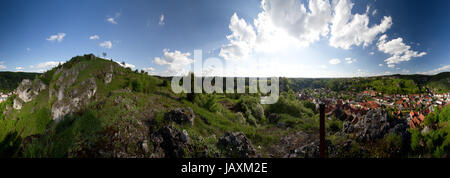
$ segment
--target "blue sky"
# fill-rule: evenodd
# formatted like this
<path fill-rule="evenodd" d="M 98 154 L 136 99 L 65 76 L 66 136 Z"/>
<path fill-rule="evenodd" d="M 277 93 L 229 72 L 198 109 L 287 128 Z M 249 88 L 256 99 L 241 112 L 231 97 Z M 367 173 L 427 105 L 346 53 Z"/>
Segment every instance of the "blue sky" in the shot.
<path fill-rule="evenodd" d="M 150 74 L 165 75 L 177 75 L 189 71 L 194 61 L 194 49 L 203 50 L 203 61 L 212 56 L 220 61 L 204 65 L 204 73 L 214 75 L 247 76 L 329 77 L 347 77 L 401 73 L 408 74 L 415 73 L 432 74 L 450 70 L 449 49 L 450 14 L 446 12 L 450 6 L 450 2 L 445 0 L 424 1 L 402 0 L 369 0 L 365 1 L 337 0 L 287 0 L 283 1 L 269 0 L 265 1 L 255 0 L 189 0 L 140 1 L 86 0 L 79 1 L 65 0 L 45 0 L 41 1 L 23 0 L 2 0 L 0 4 L 0 40 L 0 71 L 33 71 L 42 72 L 77 55 L 92 53 L 101 56 L 101 52 L 107 52 L 107 57 L 120 62 L 124 61 L 133 68 L 147 70 Z M 220 64 L 225 67 L 221 71 Z"/>

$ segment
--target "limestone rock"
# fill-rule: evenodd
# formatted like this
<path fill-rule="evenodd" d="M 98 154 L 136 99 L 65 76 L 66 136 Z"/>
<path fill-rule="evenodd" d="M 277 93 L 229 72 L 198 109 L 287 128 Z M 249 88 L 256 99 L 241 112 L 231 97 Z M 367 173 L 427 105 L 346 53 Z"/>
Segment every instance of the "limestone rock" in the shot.
<path fill-rule="evenodd" d="M 191 126 L 191 128 L 194 124 L 194 121 L 195 115 L 192 109 L 188 107 L 189 108 L 176 109 L 172 110 L 165 114 L 165 119 L 172 121 L 178 124 L 187 124 Z"/>
<path fill-rule="evenodd" d="M 185 130 L 181 131 L 180 131 L 176 128 L 172 126 L 166 126 L 159 129 L 160 130 L 156 133 L 155 133 L 152 139 L 152 142 L 157 144 L 156 146 L 161 148 L 164 150 L 165 156 L 165 157 L 180 158 L 184 157 L 185 155 L 185 151 L 188 147 L 190 143 L 190 138 L 186 131 Z"/>
<path fill-rule="evenodd" d="M 17 97 L 14 101 L 13 107 L 16 109 L 21 109 L 21 108 L 23 104 L 28 102 L 35 98 L 41 91 L 46 89 L 47 87 L 41 80 L 37 79 L 33 81 L 32 81 L 28 79 L 24 79 L 14 92 L 16 93 L 18 98 Z"/>
<path fill-rule="evenodd" d="M 237 132 L 231 133 L 232 132 L 227 132 L 223 135 L 225 136 L 220 137 L 218 143 L 216 144 L 220 147 L 227 149 L 231 152 L 231 156 L 238 156 L 242 158 L 249 158 L 256 157 L 256 151 L 250 140 L 241 132 Z"/>

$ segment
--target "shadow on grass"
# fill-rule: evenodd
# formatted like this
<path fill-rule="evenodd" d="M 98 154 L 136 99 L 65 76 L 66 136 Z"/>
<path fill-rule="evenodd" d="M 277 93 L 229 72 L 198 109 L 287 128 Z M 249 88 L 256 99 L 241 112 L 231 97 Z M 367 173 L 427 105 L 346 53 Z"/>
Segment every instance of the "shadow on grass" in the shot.
<path fill-rule="evenodd" d="M 15 153 L 16 153 L 20 146 L 22 139 L 17 132 L 10 132 L 4 139 L 1 143 L 0 141 L 0 158 L 8 158 L 13 157 Z"/>

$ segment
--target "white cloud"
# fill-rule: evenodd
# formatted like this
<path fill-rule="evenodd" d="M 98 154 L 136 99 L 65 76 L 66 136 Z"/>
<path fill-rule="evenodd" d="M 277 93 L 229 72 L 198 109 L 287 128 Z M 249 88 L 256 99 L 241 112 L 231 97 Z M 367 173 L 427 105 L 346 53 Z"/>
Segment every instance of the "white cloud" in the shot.
<path fill-rule="evenodd" d="M 194 60 L 190 58 L 191 54 L 189 53 L 183 53 L 179 51 L 175 50 L 174 52 L 170 52 L 168 49 L 164 49 L 164 55 L 161 57 L 156 57 L 154 58 L 154 62 L 159 65 L 165 65 L 167 66 L 167 70 L 162 73 L 162 75 L 184 75 L 188 73 L 188 70 L 186 69 Z"/>
<path fill-rule="evenodd" d="M 0 61 L 0 70 L 6 69 L 8 67 L 5 66 L 3 61 Z"/>
<path fill-rule="evenodd" d="M 377 9 L 375 9 L 374 11 L 373 9 L 372 16 L 375 16 L 377 13 Z"/>
<path fill-rule="evenodd" d="M 91 40 L 98 40 L 100 37 L 97 35 L 93 35 L 88 38 Z"/>
<path fill-rule="evenodd" d="M 119 62 L 115 61 L 116 63 L 123 67 L 128 68 L 134 69 L 137 67 L 135 65 L 127 63 L 123 64 L 121 63 L 123 62 Z"/>
<path fill-rule="evenodd" d="M 341 63 L 341 60 L 337 58 L 334 58 L 329 61 L 330 64 L 335 65 Z"/>
<path fill-rule="evenodd" d="M 30 69 L 36 69 L 51 68 L 59 65 L 60 64 L 65 63 L 63 62 L 52 61 L 48 61 L 46 62 L 40 63 L 36 65 L 32 65 L 31 64 Z"/>
<path fill-rule="evenodd" d="M 112 42 L 110 41 L 105 41 L 101 43 L 98 45 L 101 47 L 103 47 L 108 49 L 112 48 Z"/>
<path fill-rule="evenodd" d="M 165 17 L 163 13 L 162 15 L 161 13 L 159 21 L 159 25 L 163 26 L 165 23 L 164 19 L 165 21 Z"/>
<path fill-rule="evenodd" d="M 392 26 L 392 19 L 389 15 L 384 17 L 380 24 L 374 25 L 369 28 L 369 19 L 368 14 L 352 14 L 351 11 L 354 4 L 347 0 L 340 0 L 336 5 L 334 11 L 334 16 L 331 22 L 330 45 L 337 48 L 350 49 L 352 45 L 366 47 L 372 43 L 376 37 L 378 35 L 383 33 Z"/>
<path fill-rule="evenodd" d="M 143 68 L 142 70 L 149 72 L 156 70 L 152 67 L 147 67 L 149 68 Z"/>
<path fill-rule="evenodd" d="M 427 54 L 426 52 L 419 52 L 411 50 L 411 46 L 407 45 L 404 43 L 402 38 L 397 38 L 390 41 L 387 41 L 387 35 L 385 34 L 380 37 L 378 42 L 377 45 L 379 51 L 392 55 L 392 56 L 385 60 L 385 61 L 388 65 L 388 67 L 393 68 L 397 64 L 401 62 L 408 61 L 413 57 L 421 57 Z"/>
<path fill-rule="evenodd" d="M 23 71 L 25 69 L 22 67 L 16 67 L 16 69 L 15 67 L 16 71 Z"/>
<path fill-rule="evenodd" d="M 345 58 L 345 62 L 349 64 L 351 64 L 357 61 L 356 59 L 350 58 Z"/>
<path fill-rule="evenodd" d="M 36 65 L 33 65 L 29 66 L 30 72 L 44 72 L 59 65 L 59 64 L 63 64 L 65 62 L 59 61 L 46 61 L 48 62 L 43 62 Z"/>
<path fill-rule="evenodd" d="M 287 48 L 288 47 L 302 47 L 307 46 L 311 43 L 317 41 L 328 34 L 329 30 L 328 24 L 331 19 L 331 6 L 328 0 L 312 0 L 306 5 L 310 11 L 306 10 L 305 5 L 296 0 L 285 0 L 281 1 L 271 0 L 264 0 L 260 3 L 263 10 L 253 22 L 254 27 L 243 19 L 239 19 L 236 13 L 231 17 L 229 27 L 232 34 L 227 37 L 229 44 L 223 46 L 220 51 L 220 56 L 227 60 L 244 58 L 253 52 L 269 52 Z"/>
<path fill-rule="evenodd" d="M 113 24 L 117 24 L 117 21 L 116 23 L 115 18 L 109 17 L 111 18 L 107 18 L 107 21 Z"/>
<path fill-rule="evenodd" d="M 436 69 L 431 70 L 427 72 L 423 72 L 422 74 L 428 74 L 432 75 L 437 74 L 443 72 L 449 72 L 450 70 L 450 65 L 447 65 L 440 67 Z"/>
<path fill-rule="evenodd" d="M 375 10 L 371 10 L 369 5 L 363 14 L 352 13 L 354 4 L 349 0 L 311 0 L 307 1 L 293 0 L 261 0 L 261 6 L 262 10 L 255 18 L 250 21 L 238 17 L 239 14 L 234 13 L 230 19 L 229 27 L 230 33 L 227 37 L 228 43 L 224 44 L 219 51 L 219 56 L 231 63 L 241 63 L 252 61 L 251 65 L 266 65 L 260 64 L 261 56 L 268 59 L 264 59 L 273 62 L 276 60 L 284 60 L 289 62 L 292 67 L 294 62 L 305 68 L 318 71 L 309 66 L 320 66 L 313 59 L 317 57 L 316 52 L 304 48 L 320 40 L 326 39 L 329 46 L 346 50 L 356 46 L 364 48 L 377 42 L 378 37 L 384 34 L 393 24 L 391 16 L 384 16 L 375 21 L 371 20 L 369 16 L 376 14 Z M 329 61 L 336 64 L 343 62 L 351 64 L 357 61 L 354 59 L 347 59 L 349 60 Z M 279 69 L 269 69 L 272 71 L 276 71 L 276 75 L 289 73 L 285 68 Z M 252 74 L 262 70 L 249 71 L 244 69 L 243 72 Z M 376 55 L 373 51 L 369 55 Z M 366 74 L 368 71 L 360 71 Z M 324 75 L 321 70 L 319 74 Z M 393 65 L 388 63 L 388 67 Z M 305 75 L 296 73 L 296 75 Z"/>
<path fill-rule="evenodd" d="M 26 48 L 26 51 L 29 52 L 31 51 L 31 48 Z"/>
<path fill-rule="evenodd" d="M 66 35 L 65 33 L 58 33 L 58 34 L 50 36 L 50 37 L 45 40 L 51 41 L 54 41 L 61 42 L 64 38 Z"/>
<path fill-rule="evenodd" d="M 307 43 L 311 43 L 319 40 L 321 36 L 325 36 L 328 34 L 329 30 L 328 24 L 332 17 L 331 6 L 328 0 L 312 0 L 306 5 L 297 0 L 285 0 L 281 1 L 277 0 L 263 0 L 261 5 L 264 10 L 258 16 L 259 23 L 266 23 L 273 24 L 276 28 L 280 28 L 287 32 L 290 35 L 298 39 Z M 308 6 L 309 12 L 307 11 L 305 6 Z"/>
<path fill-rule="evenodd" d="M 158 74 L 156 73 L 154 68 L 152 67 L 147 67 L 149 68 L 144 68 L 141 70 L 145 70 L 143 71 L 148 72 L 149 75 L 154 75 Z"/>
<path fill-rule="evenodd" d="M 108 22 L 114 24 L 118 24 L 116 20 L 118 19 L 116 18 L 119 18 L 121 14 L 121 12 L 119 12 L 115 14 L 115 17 L 109 17 L 105 20 Z"/>
<path fill-rule="evenodd" d="M 378 64 L 379 67 L 382 67 L 384 65 L 382 64 Z"/>
<path fill-rule="evenodd" d="M 229 27 L 231 34 L 227 36 L 229 43 L 223 46 L 220 51 L 219 55 L 227 60 L 245 58 L 255 52 L 268 52 L 295 47 L 299 48 L 304 47 L 323 38 L 329 38 L 329 45 L 338 48 L 349 49 L 353 45 L 366 47 L 374 41 L 378 35 L 383 33 L 392 26 L 392 17 L 384 17 L 381 23 L 369 27 L 369 22 L 368 11 L 364 14 L 352 14 L 353 3 L 348 0 L 334 1 L 330 4 L 330 0 L 311 0 L 304 4 L 298 0 L 262 0 L 261 4 L 262 10 L 252 24 L 239 17 L 236 13 L 231 17 Z"/>
<path fill-rule="evenodd" d="M 234 13 L 230 21 L 229 28 L 233 34 L 227 36 L 227 38 L 230 42 L 230 44 L 223 46 L 219 52 L 219 56 L 220 56 L 227 60 L 240 59 L 248 55 L 251 51 L 256 40 L 256 34 L 252 26 L 246 23 L 244 19 L 239 19 L 236 13 Z"/>

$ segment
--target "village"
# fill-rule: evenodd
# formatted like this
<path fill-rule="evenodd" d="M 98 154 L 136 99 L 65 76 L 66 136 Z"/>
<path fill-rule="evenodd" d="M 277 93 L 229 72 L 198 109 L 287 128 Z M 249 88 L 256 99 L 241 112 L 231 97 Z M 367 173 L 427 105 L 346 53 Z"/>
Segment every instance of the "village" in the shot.
<path fill-rule="evenodd" d="M 388 111 L 390 118 L 402 119 L 406 119 L 412 129 L 417 128 L 415 127 L 423 128 L 423 123 L 426 116 L 434 111 L 437 107 L 442 109 L 450 103 L 450 93 L 440 93 L 430 92 L 426 94 L 388 94 L 378 93 L 372 90 L 366 90 L 362 92 L 355 92 L 351 91 L 345 92 L 337 92 L 322 88 L 320 89 L 307 89 L 297 93 L 298 99 L 300 100 L 313 102 L 315 104 L 322 102 L 326 104 L 326 108 L 325 112 L 328 117 L 332 116 L 350 118 L 352 122 L 356 122 L 362 118 L 369 110 L 383 110 Z"/>

